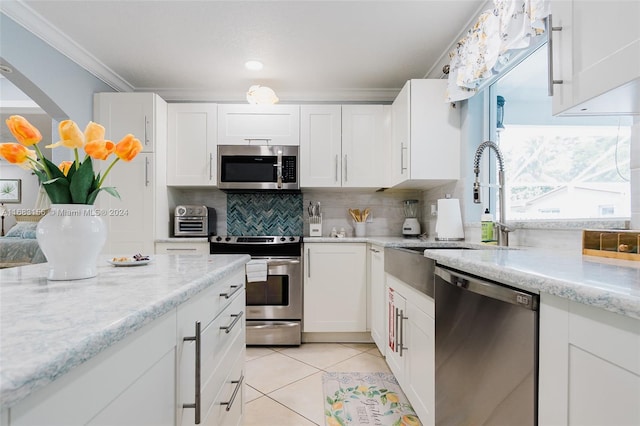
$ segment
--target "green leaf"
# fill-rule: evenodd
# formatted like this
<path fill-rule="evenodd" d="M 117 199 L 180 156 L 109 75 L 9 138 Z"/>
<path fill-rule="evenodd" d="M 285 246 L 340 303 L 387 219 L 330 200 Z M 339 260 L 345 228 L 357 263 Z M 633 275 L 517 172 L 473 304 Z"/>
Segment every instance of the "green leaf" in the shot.
<path fill-rule="evenodd" d="M 328 404 L 332 406 L 334 402 L 334 400 L 327 396 L 326 400 Z"/>
<path fill-rule="evenodd" d="M 103 188 L 98 188 L 90 192 L 87 198 L 86 204 L 90 205 L 94 204 L 98 194 L 103 190 L 118 199 L 122 199 L 121 198 L 115 187 L 101 187 Z"/>
<path fill-rule="evenodd" d="M 47 166 L 51 174 L 51 178 L 53 179 L 58 178 L 65 178 L 65 176 L 62 171 L 58 168 L 58 166 L 54 164 L 46 158 L 42 158 L 42 160 Z"/>
<path fill-rule="evenodd" d="M 56 178 L 42 183 L 45 190 L 49 197 L 52 204 L 68 204 L 72 202 L 70 193 L 69 188 L 69 182 L 64 178 Z"/>
<path fill-rule="evenodd" d="M 69 188 L 73 202 L 77 204 L 86 204 L 88 199 L 89 191 L 93 183 L 94 177 L 91 159 L 90 158 L 83 162 L 80 166 L 73 174 L 71 179 Z"/>

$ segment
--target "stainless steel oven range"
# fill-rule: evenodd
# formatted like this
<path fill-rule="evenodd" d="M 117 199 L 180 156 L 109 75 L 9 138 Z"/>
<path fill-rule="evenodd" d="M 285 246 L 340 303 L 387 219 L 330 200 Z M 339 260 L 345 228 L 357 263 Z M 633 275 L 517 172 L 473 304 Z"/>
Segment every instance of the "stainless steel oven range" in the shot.
<path fill-rule="evenodd" d="M 246 337 L 247 345 L 300 345 L 302 332 L 303 278 L 301 257 L 302 253 L 302 237 L 298 236 L 211 236 L 210 241 L 210 254 L 249 254 L 253 260 L 262 260 L 266 262 L 266 280 L 246 281 Z"/>

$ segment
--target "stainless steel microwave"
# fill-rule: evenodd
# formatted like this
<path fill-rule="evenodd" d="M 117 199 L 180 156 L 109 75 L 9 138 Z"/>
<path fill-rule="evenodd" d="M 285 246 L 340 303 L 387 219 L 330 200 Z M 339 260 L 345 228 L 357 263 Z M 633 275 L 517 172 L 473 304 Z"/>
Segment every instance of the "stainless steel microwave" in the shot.
<path fill-rule="evenodd" d="M 219 145 L 218 148 L 217 177 L 219 189 L 228 190 L 299 190 L 299 146 L 235 145 Z"/>

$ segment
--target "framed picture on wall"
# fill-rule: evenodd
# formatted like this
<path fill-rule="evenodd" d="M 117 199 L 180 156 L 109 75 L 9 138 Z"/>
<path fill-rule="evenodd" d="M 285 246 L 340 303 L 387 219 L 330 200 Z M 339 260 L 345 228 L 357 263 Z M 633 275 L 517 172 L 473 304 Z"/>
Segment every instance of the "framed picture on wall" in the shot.
<path fill-rule="evenodd" d="M 21 179 L 0 179 L 0 203 L 21 203 Z"/>

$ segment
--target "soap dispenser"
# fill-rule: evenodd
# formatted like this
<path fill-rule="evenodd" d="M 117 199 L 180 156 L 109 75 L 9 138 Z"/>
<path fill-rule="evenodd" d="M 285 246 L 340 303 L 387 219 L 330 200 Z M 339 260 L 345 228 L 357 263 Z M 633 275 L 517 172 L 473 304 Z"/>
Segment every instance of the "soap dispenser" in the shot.
<path fill-rule="evenodd" d="M 481 215 L 481 242 L 489 242 L 494 240 L 493 235 L 494 225 L 493 221 L 493 217 L 490 213 L 488 208 L 486 208 L 484 214 Z"/>

